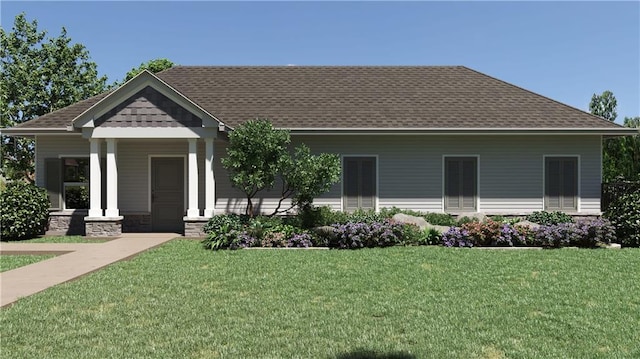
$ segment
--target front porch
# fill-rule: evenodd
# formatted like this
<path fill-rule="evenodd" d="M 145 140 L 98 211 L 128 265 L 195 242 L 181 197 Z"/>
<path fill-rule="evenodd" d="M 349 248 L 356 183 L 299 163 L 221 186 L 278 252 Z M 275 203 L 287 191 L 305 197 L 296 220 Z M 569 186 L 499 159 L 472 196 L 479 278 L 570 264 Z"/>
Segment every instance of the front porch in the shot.
<path fill-rule="evenodd" d="M 202 236 L 201 228 L 216 212 L 215 206 L 214 137 L 201 139 L 194 138 L 165 140 L 160 142 L 143 139 L 90 138 L 90 184 L 89 207 L 87 215 L 83 218 L 86 236 L 116 236 L 124 232 L 174 231 L 189 236 Z M 120 207 L 119 198 L 125 198 L 133 196 L 140 200 L 144 199 L 144 204 L 133 203 L 128 198 L 123 211 Z M 106 145 L 105 162 L 101 161 L 103 141 Z M 142 159 L 146 158 L 146 168 L 135 167 Z M 120 194 L 120 187 L 126 183 L 126 193 Z M 119 149 L 119 142 L 123 142 L 124 148 L 121 155 Z M 107 203 L 102 203 L 104 191 Z M 203 153 L 198 153 L 199 148 L 205 147 Z M 204 182 L 200 188 L 200 181 Z M 106 171 L 104 177 L 102 171 Z"/>

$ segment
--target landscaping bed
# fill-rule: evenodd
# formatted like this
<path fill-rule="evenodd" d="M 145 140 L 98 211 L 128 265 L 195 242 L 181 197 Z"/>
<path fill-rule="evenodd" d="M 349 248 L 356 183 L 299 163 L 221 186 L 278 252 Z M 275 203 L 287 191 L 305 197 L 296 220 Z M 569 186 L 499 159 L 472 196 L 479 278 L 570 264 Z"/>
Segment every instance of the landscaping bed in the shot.
<path fill-rule="evenodd" d="M 534 247 L 550 248 L 573 247 L 598 248 L 617 243 L 616 228 L 605 218 L 575 218 L 562 212 L 535 212 L 527 216 L 506 218 L 501 216 L 487 217 L 480 213 L 472 213 L 467 216 L 462 215 L 457 218 L 445 213 L 423 213 L 392 208 L 384 208 L 378 212 L 361 210 L 350 213 L 334 211 L 327 207 L 306 208 L 294 216 L 286 217 L 253 217 L 230 214 L 214 216 L 203 229 L 208 235 L 203 242 L 205 248 L 215 250 L 260 247 L 284 247 L 293 248 L 326 247 L 340 249 L 352 249 L 395 246 L 438 245 L 449 247 Z"/>

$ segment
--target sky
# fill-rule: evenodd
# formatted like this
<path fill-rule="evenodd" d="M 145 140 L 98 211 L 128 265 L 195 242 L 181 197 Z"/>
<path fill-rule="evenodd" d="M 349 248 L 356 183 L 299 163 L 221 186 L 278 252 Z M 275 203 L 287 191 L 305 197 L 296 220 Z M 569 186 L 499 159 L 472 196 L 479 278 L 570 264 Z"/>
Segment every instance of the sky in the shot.
<path fill-rule="evenodd" d="M 618 123 L 625 117 L 640 116 L 640 1 L 579 2 L 575 1 L 535 2 L 435 2 L 431 1 L 413 2 L 305 2 L 216 2 L 210 1 L 188 2 L 152 1 L 132 2 L 60 2 L 2 1 L 0 5 L 0 21 L 3 29 L 10 30 L 16 15 L 24 11 L 28 20 L 38 20 L 38 30 L 46 30 L 51 38 L 58 36 L 63 26 L 71 39 L 87 48 L 101 75 L 107 75 L 110 83 L 124 78 L 127 71 L 151 59 L 164 58 L 183 65 L 462 65 L 586 111 L 592 95 L 608 90 L 613 92 L 618 102 Z"/>

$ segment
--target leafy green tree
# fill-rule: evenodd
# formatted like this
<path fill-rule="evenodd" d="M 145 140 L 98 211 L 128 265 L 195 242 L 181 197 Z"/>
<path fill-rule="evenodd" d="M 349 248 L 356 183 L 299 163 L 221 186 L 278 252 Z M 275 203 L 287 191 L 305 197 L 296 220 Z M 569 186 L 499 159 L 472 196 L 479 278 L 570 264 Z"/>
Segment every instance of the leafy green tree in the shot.
<path fill-rule="evenodd" d="M 611 158 L 612 162 L 614 162 L 615 173 L 617 177 L 621 177 L 627 180 L 640 181 L 640 134 L 632 136 L 625 136 L 613 140 L 618 142 L 619 157 Z M 631 128 L 634 128 L 640 131 L 640 116 L 638 116 L 633 118 L 625 117 L 624 122 L 624 126 Z"/>
<path fill-rule="evenodd" d="M 124 82 L 128 81 L 144 70 L 147 70 L 153 73 L 156 73 L 170 68 L 176 65 L 171 61 L 165 58 L 159 58 L 157 59 L 151 60 L 145 63 L 142 63 L 139 67 L 131 69 L 126 75 Z"/>
<path fill-rule="evenodd" d="M 252 199 L 261 190 L 273 188 L 282 163 L 287 155 L 287 147 L 290 142 L 289 131 L 274 129 L 270 121 L 257 119 L 249 121 L 239 126 L 229 134 L 229 144 L 226 157 L 222 159 L 222 164 L 230 173 L 230 178 L 233 186 L 239 189 L 246 195 L 247 205 L 245 213 L 252 217 L 255 213 Z"/>
<path fill-rule="evenodd" d="M 603 181 L 608 182 L 620 180 L 640 180 L 640 136 L 625 136 L 605 139 L 603 146 Z M 615 121 L 617 114 L 617 100 L 611 91 L 604 91 L 601 96 L 594 94 L 589 105 L 591 113 L 610 121 Z M 634 128 L 638 128 L 640 117 L 624 119 L 624 126 Z"/>
<path fill-rule="evenodd" d="M 288 130 L 274 129 L 269 120 L 251 120 L 239 126 L 229 134 L 229 144 L 226 157 L 222 159 L 223 166 L 230 172 L 230 176 L 233 186 L 243 191 L 247 199 L 247 205 L 245 213 L 251 217 L 256 213 L 252 199 L 259 191 L 273 189 L 278 178 L 282 184 L 281 196 L 277 207 L 271 215 L 285 212 L 296 206 L 303 208 L 311 205 L 315 197 L 329 190 L 331 186 L 339 180 L 340 174 L 340 161 L 337 155 L 327 154 L 313 155 L 307 146 L 301 145 L 295 148 L 292 155 L 288 150 L 291 138 Z M 292 205 L 281 211 L 282 203 L 288 198 L 292 198 Z"/>
<path fill-rule="evenodd" d="M 0 29 L 0 116 L 2 128 L 11 127 L 67 106 L 97 94 L 105 90 L 106 76 L 98 77 L 97 65 L 91 61 L 88 50 L 81 44 L 72 44 L 64 27 L 58 37 L 45 39 L 46 31 L 37 30 L 37 21 L 28 22 L 24 13 L 16 16 L 12 30 Z M 10 179 L 21 178 L 33 179 L 33 163 L 34 145 L 31 139 L 2 136 L 2 175 Z"/>
<path fill-rule="evenodd" d="M 615 97 L 611 91 L 605 91 L 600 95 L 593 94 L 589 107 L 591 113 L 597 116 L 601 117 L 610 121 L 615 121 L 617 114 L 617 101 Z"/>
<path fill-rule="evenodd" d="M 311 206 L 313 202 L 314 198 L 328 191 L 333 184 L 339 181 L 341 172 L 340 167 L 340 159 L 338 155 L 325 153 L 317 155 L 311 154 L 310 150 L 306 145 L 302 144 L 296 148 L 293 156 L 285 156 L 281 165 L 282 190 L 280 199 L 278 205 L 273 214 L 282 213 L 296 207 L 303 209 Z M 280 210 L 283 201 L 290 197 L 292 200 L 290 206 L 284 210 Z"/>

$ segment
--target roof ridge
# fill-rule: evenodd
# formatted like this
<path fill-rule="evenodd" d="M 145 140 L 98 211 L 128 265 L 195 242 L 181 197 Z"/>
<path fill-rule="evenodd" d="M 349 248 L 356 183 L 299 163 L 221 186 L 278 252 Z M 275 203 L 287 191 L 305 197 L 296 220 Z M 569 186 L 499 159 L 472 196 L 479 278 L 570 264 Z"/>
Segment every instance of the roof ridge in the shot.
<path fill-rule="evenodd" d="M 613 124 L 619 127 L 624 127 L 624 126 L 595 115 L 588 112 L 569 105 L 549 97 L 535 92 L 503 80 L 473 69 L 465 66 L 460 66 L 465 69 L 489 78 L 497 81 L 507 85 L 524 91 L 551 101 L 555 103 L 565 107 L 573 111 L 577 111 L 581 113 L 581 114 L 585 114 L 604 122 L 604 123 Z"/>
<path fill-rule="evenodd" d="M 177 65 L 162 71 L 162 72 L 178 68 L 467 68 L 462 65 Z"/>

